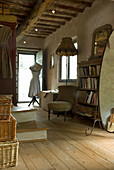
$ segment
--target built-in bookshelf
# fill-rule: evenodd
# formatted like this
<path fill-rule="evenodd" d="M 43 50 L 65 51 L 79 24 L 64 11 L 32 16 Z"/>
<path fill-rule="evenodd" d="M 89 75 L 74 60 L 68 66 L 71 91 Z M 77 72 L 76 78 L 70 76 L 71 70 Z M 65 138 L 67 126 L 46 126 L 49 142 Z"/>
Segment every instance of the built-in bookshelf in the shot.
<path fill-rule="evenodd" d="M 95 108 L 95 113 L 96 111 L 99 106 L 99 84 L 100 74 L 102 59 L 100 58 L 91 60 L 87 61 L 84 61 L 80 63 L 79 64 L 79 95 L 78 105 L 80 108 L 81 111 L 81 107 L 85 107 L 86 112 L 88 112 L 88 108 L 91 107 L 92 107 L 93 111 Z M 87 110 L 86 108 L 87 106 Z"/>

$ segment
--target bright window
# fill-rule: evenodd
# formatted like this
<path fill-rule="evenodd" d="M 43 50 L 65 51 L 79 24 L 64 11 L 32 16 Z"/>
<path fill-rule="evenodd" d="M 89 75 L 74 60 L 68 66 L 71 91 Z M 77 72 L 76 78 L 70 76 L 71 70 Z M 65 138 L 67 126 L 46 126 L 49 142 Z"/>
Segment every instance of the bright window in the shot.
<path fill-rule="evenodd" d="M 61 69 L 60 74 L 60 81 L 63 81 L 67 79 L 69 81 L 76 80 L 77 78 L 77 55 L 73 56 L 69 56 L 65 57 L 67 56 L 63 56 L 62 55 L 61 60 L 60 64 L 61 62 L 60 66 L 61 68 L 60 71 Z M 76 48 L 77 50 L 77 42 L 75 42 L 74 45 Z"/>

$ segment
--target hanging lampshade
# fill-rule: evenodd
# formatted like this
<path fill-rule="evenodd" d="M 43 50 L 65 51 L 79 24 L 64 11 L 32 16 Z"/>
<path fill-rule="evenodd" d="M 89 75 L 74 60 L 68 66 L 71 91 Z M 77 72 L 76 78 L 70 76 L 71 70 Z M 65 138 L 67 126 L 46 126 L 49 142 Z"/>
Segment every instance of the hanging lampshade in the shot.
<path fill-rule="evenodd" d="M 73 43 L 71 38 L 69 37 L 64 37 L 66 38 L 62 38 L 62 41 L 58 48 L 57 47 L 56 53 L 57 55 L 62 56 L 72 56 L 78 54 L 78 50 L 75 48 L 74 43 Z"/>

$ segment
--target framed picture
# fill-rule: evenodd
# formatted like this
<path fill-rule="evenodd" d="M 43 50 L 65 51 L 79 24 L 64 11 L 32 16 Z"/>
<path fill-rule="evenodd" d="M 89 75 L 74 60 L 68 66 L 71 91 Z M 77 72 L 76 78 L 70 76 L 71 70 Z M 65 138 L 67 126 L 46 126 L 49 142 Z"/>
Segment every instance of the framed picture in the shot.
<path fill-rule="evenodd" d="M 50 56 L 50 69 L 54 68 L 54 54 L 53 54 L 51 55 Z"/>

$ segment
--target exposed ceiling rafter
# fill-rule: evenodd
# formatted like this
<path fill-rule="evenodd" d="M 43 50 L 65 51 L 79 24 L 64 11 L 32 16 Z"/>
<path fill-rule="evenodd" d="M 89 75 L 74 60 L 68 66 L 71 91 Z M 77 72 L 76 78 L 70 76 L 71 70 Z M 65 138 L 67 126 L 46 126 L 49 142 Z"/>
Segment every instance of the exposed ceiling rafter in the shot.
<path fill-rule="evenodd" d="M 27 18 L 25 22 L 23 23 L 19 29 L 18 31 L 17 29 L 17 34 L 16 41 L 19 41 L 29 30 L 34 24 L 43 13 L 46 9 L 48 6 L 52 4 L 53 0 L 44 0 L 46 1 L 42 3 L 42 0 L 39 0 L 35 6 L 31 13 Z"/>
<path fill-rule="evenodd" d="M 93 3 L 96 0 L 0 0 L 0 3 L 10 5 L 10 15 L 15 15 L 17 18 L 16 34 L 16 38 L 17 42 L 21 40 L 24 36 L 31 36 L 35 37 L 45 38 L 54 32 L 58 29 L 63 25 L 64 25 L 68 22 L 74 17 L 76 17 L 79 15 L 77 14 L 83 13 L 86 8 L 87 7 L 91 7 Z M 52 13 L 52 10 L 55 10 L 55 13 Z M 37 27 L 38 31 L 35 30 Z"/>

